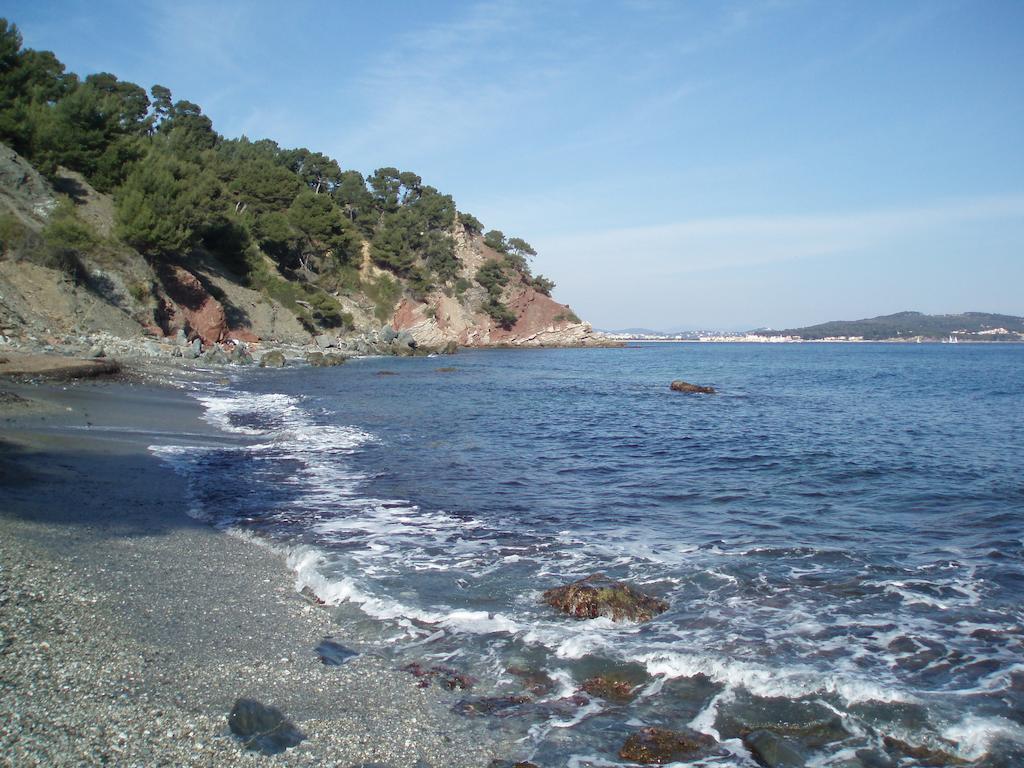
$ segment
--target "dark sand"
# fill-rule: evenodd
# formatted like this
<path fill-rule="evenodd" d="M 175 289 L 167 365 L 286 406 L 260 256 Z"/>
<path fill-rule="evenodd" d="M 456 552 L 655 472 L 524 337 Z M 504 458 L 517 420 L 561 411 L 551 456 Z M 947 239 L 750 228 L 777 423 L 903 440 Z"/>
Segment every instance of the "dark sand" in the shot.
<path fill-rule="evenodd" d="M 313 649 L 327 635 L 349 646 L 344 627 L 299 594 L 282 558 L 269 550 L 215 530 L 188 517 L 185 482 L 147 450 L 149 445 L 181 440 L 183 431 L 194 441 L 229 440 L 199 420 L 198 404 L 179 391 L 123 382 L 25 385 L 0 380 L 0 385 L 0 573 L 0 765 L 288 765 L 485 766 L 494 758 L 515 757 L 516 747 L 484 721 L 459 718 L 449 711 L 457 696 L 434 687 L 421 690 L 412 677 L 368 652 L 339 667 L 322 666 Z M 238 697 L 250 697 L 283 710 L 309 737 L 300 745 L 272 758 L 249 752 L 228 732 L 226 715 Z"/>

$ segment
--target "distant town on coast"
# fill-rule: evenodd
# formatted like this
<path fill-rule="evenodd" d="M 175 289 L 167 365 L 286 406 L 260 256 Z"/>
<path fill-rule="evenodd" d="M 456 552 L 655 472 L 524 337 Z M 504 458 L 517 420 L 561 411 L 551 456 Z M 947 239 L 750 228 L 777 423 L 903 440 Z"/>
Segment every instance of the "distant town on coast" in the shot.
<path fill-rule="evenodd" d="M 833 321 L 801 328 L 778 330 L 763 328 L 746 331 L 698 330 L 663 331 L 641 328 L 601 331 L 597 333 L 608 339 L 620 341 L 778 343 L 821 342 L 888 342 L 901 343 L 1024 342 L 1024 317 L 978 312 L 942 315 L 930 315 L 909 311 L 873 318 L 849 321 Z"/>

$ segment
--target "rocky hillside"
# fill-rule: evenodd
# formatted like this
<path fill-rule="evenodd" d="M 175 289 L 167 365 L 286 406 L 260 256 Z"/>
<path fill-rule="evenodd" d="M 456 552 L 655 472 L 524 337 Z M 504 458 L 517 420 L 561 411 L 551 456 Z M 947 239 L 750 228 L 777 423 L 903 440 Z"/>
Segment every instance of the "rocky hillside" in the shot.
<path fill-rule="evenodd" d="M 165 86 L 146 89 L 105 72 L 81 77 L 67 71 L 54 53 L 24 49 L 16 26 L 0 18 L 0 329 L 6 337 L 84 338 L 100 333 L 122 338 L 168 337 L 207 347 L 230 342 L 344 345 L 358 351 L 388 351 L 399 336 L 405 349 L 495 345 L 574 345 L 592 343 L 590 327 L 550 296 L 554 283 L 531 272 L 530 259 L 537 254 L 526 241 L 490 230 L 414 173 L 385 166 L 365 176 L 307 148 L 284 149 L 272 141 L 222 137 L 196 103 L 173 99 Z"/>
<path fill-rule="evenodd" d="M 496 295 L 514 314 L 514 321 L 504 325 L 485 311 L 491 293 L 476 281 L 476 274 L 486 263 L 502 264 L 505 256 L 484 243 L 483 235 L 452 226 L 458 291 L 433 288 L 416 297 L 401 277 L 373 264 L 368 240 L 361 240 L 357 290 L 334 290 L 330 296 L 342 307 L 345 322 L 339 327 L 317 321 L 311 303 L 281 291 L 280 285 L 315 285 L 284 274 L 270 257 L 260 254 L 269 276 L 261 286 L 238 274 L 215 254 L 199 247 L 174 262 L 150 260 L 116 237 L 112 197 L 95 191 L 80 174 L 59 167 L 52 184 L 12 149 L 0 144 L 0 334 L 54 344 L 103 335 L 130 339 L 186 336 L 190 340 L 198 338 L 204 347 L 233 340 L 252 343 L 301 345 L 315 342 L 365 352 L 381 351 L 402 330 L 421 347 L 512 345 L 517 346 L 578 345 L 593 343 L 590 326 L 578 320 L 571 310 L 535 288 L 526 276 L 512 270 Z M 66 247 L 69 237 L 77 247 Z"/>

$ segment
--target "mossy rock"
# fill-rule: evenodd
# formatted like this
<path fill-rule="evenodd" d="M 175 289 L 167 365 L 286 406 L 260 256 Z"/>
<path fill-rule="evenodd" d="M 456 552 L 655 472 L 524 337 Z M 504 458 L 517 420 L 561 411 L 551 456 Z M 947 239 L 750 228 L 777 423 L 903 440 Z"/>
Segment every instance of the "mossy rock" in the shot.
<path fill-rule="evenodd" d="M 281 368 L 286 365 L 286 360 L 284 354 L 279 350 L 272 350 L 265 353 L 261 358 L 260 363 L 260 367 L 266 367 Z"/>
<path fill-rule="evenodd" d="M 624 583 L 612 580 L 602 574 L 593 574 L 586 578 L 561 587 L 550 588 L 542 594 L 545 603 L 577 619 L 609 618 L 615 621 L 627 621 L 644 622 L 667 610 L 669 606 L 666 601 L 646 594 Z"/>
<path fill-rule="evenodd" d="M 619 752 L 620 758 L 638 763 L 662 765 L 689 759 L 713 746 L 716 742 L 710 736 L 692 731 L 683 732 L 653 727 L 645 727 L 629 736 Z"/>

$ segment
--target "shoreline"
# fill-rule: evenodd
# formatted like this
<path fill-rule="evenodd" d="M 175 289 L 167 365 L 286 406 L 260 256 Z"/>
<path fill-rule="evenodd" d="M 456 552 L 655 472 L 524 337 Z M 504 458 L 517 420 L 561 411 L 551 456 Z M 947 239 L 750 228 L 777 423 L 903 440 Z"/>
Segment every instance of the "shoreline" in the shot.
<path fill-rule="evenodd" d="M 0 754 L 16 765 L 70 765 L 103 763 L 219 765 L 271 760 L 290 765 L 381 763 L 387 765 L 478 766 L 513 756 L 517 746 L 484 723 L 452 714 L 453 694 L 418 687 L 416 679 L 369 652 L 335 668 L 323 665 L 313 649 L 327 636 L 347 646 L 345 627 L 294 590 L 294 575 L 278 554 L 188 517 L 186 481 L 147 449 L 151 443 L 175 435 L 215 443 L 231 439 L 199 419 L 200 404 L 164 383 L 91 382 L 67 386 L 3 384 L 18 399 L 3 403 L 4 434 L 0 447 Z M 227 715 L 237 698 L 252 698 L 283 711 L 309 738 L 273 759 L 246 750 L 227 728 Z"/>

